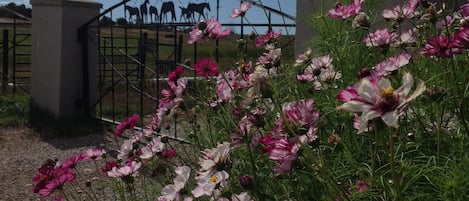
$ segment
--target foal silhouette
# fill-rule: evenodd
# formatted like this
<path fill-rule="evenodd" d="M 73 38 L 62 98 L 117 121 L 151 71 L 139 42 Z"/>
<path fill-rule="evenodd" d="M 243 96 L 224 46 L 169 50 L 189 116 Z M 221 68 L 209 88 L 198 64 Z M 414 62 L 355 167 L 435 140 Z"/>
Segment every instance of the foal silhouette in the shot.
<path fill-rule="evenodd" d="M 187 7 L 187 10 L 192 13 L 193 16 L 195 12 L 199 14 L 198 19 L 199 22 L 201 17 L 203 17 L 203 19 L 205 19 L 207 18 L 204 13 L 204 10 L 207 9 L 209 11 L 211 11 L 209 3 L 189 3 Z"/>
<path fill-rule="evenodd" d="M 145 0 L 143 4 L 140 5 L 140 11 L 142 23 L 148 22 L 148 13 L 147 4 L 149 4 L 149 0 Z"/>
<path fill-rule="evenodd" d="M 156 7 L 154 6 L 150 6 L 149 9 L 149 11 L 151 23 L 153 23 L 153 21 L 155 22 L 159 21 L 157 20 L 158 16 L 158 11 Z"/>
<path fill-rule="evenodd" d="M 163 20 L 163 15 L 166 21 L 167 21 L 166 17 L 167 18 L 166 14 L 169 12 L 171 13 L 171 22 L 177 21 L 175 12 L 174 3 L 172 2 L 163 2 L 163 3 L 160 10 L 160 24 Z"/>
<path fill-rule="evenodd" d="M 125 5 L 125 10 L 129 12 L 129 19 L 128 17 L 129 22 L 133 22 L 132 17 L 132 16 L 136 16 L 136 22 L 139 22 L 140 20 L 139 9 L 137 7 L 133 7 Z"/>

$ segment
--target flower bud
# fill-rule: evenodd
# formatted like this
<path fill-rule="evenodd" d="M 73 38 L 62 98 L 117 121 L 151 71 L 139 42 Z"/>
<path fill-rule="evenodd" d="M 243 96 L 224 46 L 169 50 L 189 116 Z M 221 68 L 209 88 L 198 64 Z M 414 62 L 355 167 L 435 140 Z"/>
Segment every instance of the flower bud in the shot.
<path fill-rule="evenodd" d="M 248 189 L 252 188 L 253 184 L 254 178 L 252 175 L 248 174 L 243 174 L 245 175 L 240 176 L 239 180 L 240 184 L 243 188 Z"/>

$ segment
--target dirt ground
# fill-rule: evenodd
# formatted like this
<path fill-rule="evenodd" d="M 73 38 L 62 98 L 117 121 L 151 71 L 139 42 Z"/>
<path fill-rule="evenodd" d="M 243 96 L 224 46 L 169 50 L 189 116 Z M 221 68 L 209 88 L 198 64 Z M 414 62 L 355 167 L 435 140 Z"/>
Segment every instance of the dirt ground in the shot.
<path fill-rule="evenodd" d="M 116 145 L 110 132 L 96 132 L 84 133 L 79 136 L 70 137 L 65 134 L 62 136 L 55 136 L 45 135 L 39 131 L 29 128 L 0 128 L 0 200 L 8 201 L 31 200 L 39 200 L 39 196 L 32 193 L 33 182 L 32 178 L 35 174 L 38 168 L 48 159 L 58 159 L 62 161 L 65 159 L 89 148 L 104 148 L 109 149 Z"/>

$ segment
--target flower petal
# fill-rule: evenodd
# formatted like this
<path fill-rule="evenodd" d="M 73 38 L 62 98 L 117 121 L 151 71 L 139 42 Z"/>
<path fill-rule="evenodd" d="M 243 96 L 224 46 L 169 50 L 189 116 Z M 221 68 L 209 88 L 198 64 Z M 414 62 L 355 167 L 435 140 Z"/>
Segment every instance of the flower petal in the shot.
<path fill-rule="evenodd" d="M 338 107 L 337 109 L 340 109 L 351 112 L 362 112 L 367 110 L 371 108 L 371 105 L 368 104 L 360 101 L 351 101 L 347 102 Z"/>
<path fill-rule="evenodd" d="M 363 112 L 361 116 L 360 117 L 360 123 L 361 123 L 359 128 L 358 133 L 360 133 L 367 130 L 368 128 L 368 121 L 380 116 L 380 113 L 376 111 L 372 110 L 367 111 Z"/>
<path fill-rule="evenodd" d="M 391 127 L 397 128 L 398 126 L 398 120 L 399 116 L 397 111 L 395 110 L 390 112 L 389 112 L 380 117 L 384 122 L 387 125 Z"/>

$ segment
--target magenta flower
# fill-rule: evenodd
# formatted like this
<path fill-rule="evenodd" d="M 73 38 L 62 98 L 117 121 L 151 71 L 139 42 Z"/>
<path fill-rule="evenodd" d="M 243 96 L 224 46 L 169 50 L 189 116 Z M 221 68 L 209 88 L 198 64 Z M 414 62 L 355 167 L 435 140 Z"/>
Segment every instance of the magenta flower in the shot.
<path fill-rule="evenodd" d="M 132 129 L 138 124 L 139 116 L 136 114 L 132 115 L 132 116 L 125 119 L 118 125 L 115 131 L 115 135 L 118 136 L 120 136 L 124 131 L 128 129 Z"/>
<path fill-rule="evenodd" d="M 56 161 L 52 160 L 53 159 L 49 159 L 42 165 L 41 165 L 36 174 L 33 178 L 33 180 L 35 183 L 33 190 L 34 193 L 39 193 L 39 191 L 45 187 L 46 183 L 52 179 L 53 178 L 53 174 L 56 167 Z"/>
<path fill-rule="evenodd" d="M 412 77 L 408 72 L 403 77 L 403 85 L 395 91 L 391 85 L 391 82 L 387 79 L 383 78 L 373 81 L 368 78 L 362 79 L 358 86 L 358 97 L 348 96 L 346 102 L 337 108 L 340 109 L 351 112 L 361 112 L 360 120 L 361 126 L 357 133 L 364 132 L 368 125 L 368 121 L 378 117 L 382 119 L 385 124 L 391 127 L 398 127 L 398 118 L 410 103 L 414 99 L 425 91 L 425 84 L 421 80 L 412 95 L 408 95 L 413 85 L 414 81 Z"/>
<path fill-rule="evenodd" d="M 240 4 L 240 8 L 238 9 L 239 8 L 234 8 L 231 14 L 230 15 L 231 18 L 243 17 L 247 11 L 251 8 L 252 4 L 248 1 L 244 1 L 246 2 L 241 2 Z"/>
<path fill-rule="evenodd" d="M 117 162 L 113 161 L 106 161 L 105 166 L 101 168 L 101 170 L 102 172 L 107 174 L 107 172 L 112 170 L 114 167 L 118 167 L 119 166 Z"/>
<path fill-rule="evenodd" d="M 71 168 L 71 169 L 75 168 L 78 163 L 82 161 L 85 161 L 91 159 L 85 154 L 80 153 L 74 156 L 69 158 L 63 162 L 60 166 L 60 167 L 65 168 Z"/>
<path fill-rule="evenodd" d="M 459 30 L 455 33 L 454 38 L 452 45 L 455 49 L 456 53 L 461 52 L 465 50 L 469 49 L 469 27 L 463 27 L 463 28 Z"/>
<path fill-rule="evenodd" d="M 203 38 L 203 39 L 207 40 L 214 39 L 218 39 L 223 38 L 229 35 L 231 31 L 230 29 L 225 29 L 223 32 L 221 26 L 217 19 L 212 17 L 196 24 L 192 31 L 189 33 L 190 37 L 188 43 L 191 44 Z"/>
<path fill-rule="evenodd" d="M 469 3 L 467 3 L 463 4 L 460 8 L 460 11 L 463 17 L 468 17 L 469 15 Z"/>
<path fill-rule="evenodd" d="M 174 82 L 175 82 L 181 77 L 183 72 L 184 72 L 184 68 L 181 66 L 176 66 L 175 70 L 170 72 L 168 75 L 168 80 Z"/>
<path fill-rule="evenodd" d="M 64 168 L 58 167 L 54 170 L 52 179 L 47 182 L 46 183 L 44 187 L 38 191 L 38 193 L 42 198 L 46 198 L 57 190 L 60 190 L 67 183 L 74 181 L 76 177 L 75 175 L 70 168 Z"/>
<path fill-rule="evenodd" d="M 458 49 L 451 47 L 453 46 L 449 37 L 450 36 L 441 35 L 437 36 L 431 37 L 427 39 L 427 43 L 421 48 L 420 53 L 425 56 L 430 57 L 444 57 L 448 58 L 453 54 L 458 52 Z"/>
<path fill-rule="evenodd" d="M 389 19 L 394 20 L 398 22 L 402 22 L 406 19 L 410 19 L 414 17 L 415 15 L 415 10 L 419 1 L 420 0 L 409 0 L 405 5 L 401 7 L 400 5 L 397 6 L 392 9 L 384 9 L 381 14 L 385 19 Z"/>
<path fill-rule="evenodd" d="M 355 15 L 361 10 L 362 4 L 365 1 L 363 0 L 354 0 L 351 4 L 345 7 L 339 2 L 337 2 L 334 9 L 330 9 L 328 12 L 328 15 L 330 18 L 343 20 Z"/>
<path fill-rule="evenodd" d="M 210 77 L 218 75 L 218 67 L 216 63 L 210 58 L 206 57 L 197 61 L 197 62 L 194 66 L 194 68 L 196 72 L 199 76 L 206 77 Z"/>
<path fill-rule="evenodd" d="M 222 74 L 220 73 L 217 78 L 217 90 L 218 100 L 216 104 L 219 103 L 230 103 L 233 97 L 233 93 L 238 90 L 241 89 L 246 88 L 248 87 L 248 83 L 244 76 L 241 76 L 238 69 L 233 69 Z"/>
<path fill-rule="evenodd" d="M 161 153 L 161 157 L 166 158 L 171 158 L 175 156 L 176 156 L 177 153 L 175 149 L 170 149 L 166 150 L 163 150 Z"/>
<path fill-rule="evenodd" d="M 263 35 L 257 37 L 255 42 L 255 46 L 258 47 L 265 44 L 274 42 L 272 40 L 280 37 L 282 31 L 280 28 L 276 33 L 270 28 L 269 28 L 266 33 L 267 34 Z"/>
<path fill-rule="evenodd" d="M 366 44 L 366 46 L 371 47 L 387 47 L 392 44 L 396 42 L 397 38 L 397 37 L 396 33 L 388 31 L 388 29 L 386 28 L 384 29 L 377 30 L 374 32 L 372 32 L 367 35 L 363 40 Z"/>
<path fill-rule="evenodd" d="M 283 172 L 291 172 L 294 163 L 298 157 L 298 152 L 301 146 L 301 144 L 291 142 L 285 137 L 279 138 L 275 138 L 271 136 L 265 136 L 260 139 L 260 142 L 266 146 L 261 151 L 269 153 L 269 158 L 276 161 L 279 165 L 272 170 L 277 174 Z"/>

